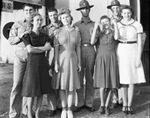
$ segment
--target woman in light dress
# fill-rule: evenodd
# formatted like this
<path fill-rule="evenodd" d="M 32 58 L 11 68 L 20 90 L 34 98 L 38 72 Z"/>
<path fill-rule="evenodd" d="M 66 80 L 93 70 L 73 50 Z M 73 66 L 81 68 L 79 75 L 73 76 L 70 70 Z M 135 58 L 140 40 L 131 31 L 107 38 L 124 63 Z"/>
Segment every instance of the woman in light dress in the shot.
<path fill-rule="evenodd" d="M 56 89 L 58 89 L 60 90 L 60 94 L 62 106 L 62 109 L 61 118 L 67 118 L 65 117 L 72 118 L 73 118 L 73 115 L 71 107 L 73 102 L 73 95 L 75 90 L 80 88 L 80 83 L 78 75 L 78 71 L 82 70 L 81 69 L 81 66 L 80 61 L 81 63 L 80 56 L 80 42 L 81 40 L 78 28 L 76 27 L 71 27 L 72 17 L 69 10 L 65 8 L 61 8 L 60 11 L 59 16 L 61 21 L 63 25 L 64 26 L 55 31 L 55 36 L 56 38 L 54 42 L 55 49 L 55 70 L 57 74 L 56 81 Z"/>
<path fill-rule="evenodd" d="M 141 36 L 143 32 L 143 28 L 141 24 L 133 19 L 133 11 L 131 7 L 127 5 L 126 5 L 122 7 L 121 16 L 122 14 L 123 18 L 120 22 L 118 22 L 119 33 L 120 35 L 119 42 L 117 51 L 118 57 L 119 67 L 120 83 L 122 86 L 123 102 L 123 106 L 122 111 L 126 114 L 133 114 L 134 112 L 133 108 L 132 107 L 134 92 L 134 85 L 138 83 L 142 83 L 146 82 L 144 74 L 144 72 L 141 60 L 142 52 L 142 40 Z"/>

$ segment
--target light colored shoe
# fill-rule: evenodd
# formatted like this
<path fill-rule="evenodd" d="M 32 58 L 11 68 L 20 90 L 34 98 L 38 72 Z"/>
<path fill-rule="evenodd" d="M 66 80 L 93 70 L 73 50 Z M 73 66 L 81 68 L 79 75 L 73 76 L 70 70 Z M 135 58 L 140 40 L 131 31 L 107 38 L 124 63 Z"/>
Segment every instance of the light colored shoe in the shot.
<path fill-rule="evenodd" d="M 67 116 L 67 112 L 65 108 L 63 111 L 62 109 L 61 118 L 66 118 Z"/>
<path fill-rule="evenodd" d="M 73 114 L 71 110 L 68 110 L 67 112 L 68 118 L 73 118 Z"/>

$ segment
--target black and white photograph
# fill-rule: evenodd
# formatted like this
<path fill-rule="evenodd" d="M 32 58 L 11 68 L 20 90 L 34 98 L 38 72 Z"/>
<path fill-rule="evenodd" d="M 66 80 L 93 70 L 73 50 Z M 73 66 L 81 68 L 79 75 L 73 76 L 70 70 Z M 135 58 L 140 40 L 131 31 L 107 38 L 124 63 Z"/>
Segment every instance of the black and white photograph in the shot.
<path fill-rule="evenodd" d="M 149 45 L 150 23 L 150 15 L 149 0 L 1 0 L 0 23 L 0 118 L 150 118 L 150 85 L 149 54 L 150 49 Z"/>

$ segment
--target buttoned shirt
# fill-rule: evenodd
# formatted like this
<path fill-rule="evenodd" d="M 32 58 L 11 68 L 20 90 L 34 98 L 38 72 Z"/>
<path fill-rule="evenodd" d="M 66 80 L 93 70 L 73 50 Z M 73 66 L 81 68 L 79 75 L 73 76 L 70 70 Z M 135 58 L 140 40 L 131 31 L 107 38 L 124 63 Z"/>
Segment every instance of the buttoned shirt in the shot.
<path fill-rule="evenodd" d="M 82 20 L 84 19 L 82 19 L 74 24 L 75 27 L 76 25 L 79 29 L 79 30 L 81 37 L 81 45 L 84 44 L 90 44 L 91 40 L 91 38 L 94 26 L 95 22 L 94 22 L 89 18 L 88 22 L 87 23 Z M 97 35 L 96 38 L 98 37 Z"/>
<path fill-rule="evenodd" d="M 43 28 L 45 33 L 48 34 L 51 40 L 50 39 L 51 46 L 53 46 L 54 40 L 54 31 L 62 26 L 62 24 L 63 23 L 59 22 L 58 23 L 54 25 L 55 24 L 50 24 L 46 26 Z"/>
<path fill-rule="evenodd" d="M 30 22 L 25 19 L 15 22 L 11 28 L 9 35 L 9 37 L 8 41 L 9 41 L 11 45 L 16 45 L 18 47 L 23 47 L 24 49 L 25 46 L 23 42 L 22 43 L 22 39 L 21 39 L 24 34 L 24 32 L 27 32 L 25 31 L 30 32 L 32 30 L 32 26 L 31 22 Z"/>
<path fill-rule="evenodd" d="M 111 18 L 111 23 L 113 19 L 114 21 L 114 19 L 118 22 L 120 22 L 122 18 L 123 17 L 119 16 L 121 17 L 113 15 Z M 112 23 L 112 28 L 114 31 L 114 25 Z"/>
<path fill-rule="evenodd" d="M 113 15 L 111 18 L 112 21 L 114 19 L 118 21 L 116 22 L 120 22 L 122 18 L 121 16 L 117 16 Z"/>

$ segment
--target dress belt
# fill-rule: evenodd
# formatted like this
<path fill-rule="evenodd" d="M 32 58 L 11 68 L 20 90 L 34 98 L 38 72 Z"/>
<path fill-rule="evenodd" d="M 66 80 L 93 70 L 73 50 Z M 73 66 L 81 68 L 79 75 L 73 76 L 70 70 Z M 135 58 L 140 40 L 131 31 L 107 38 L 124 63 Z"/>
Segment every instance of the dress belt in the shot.
<path fill-rule="evenodd" d="M 90 46 L 94 46 L 90 44 L 81 44 L 81 46 L 87 47 Z"/>
<path fill-rule="evenodd" d="M 119 43 L 128 44 L 138 43 L 136 42 L 138 41 L 124 41 L 126 42 L 119 41 Z"/>

